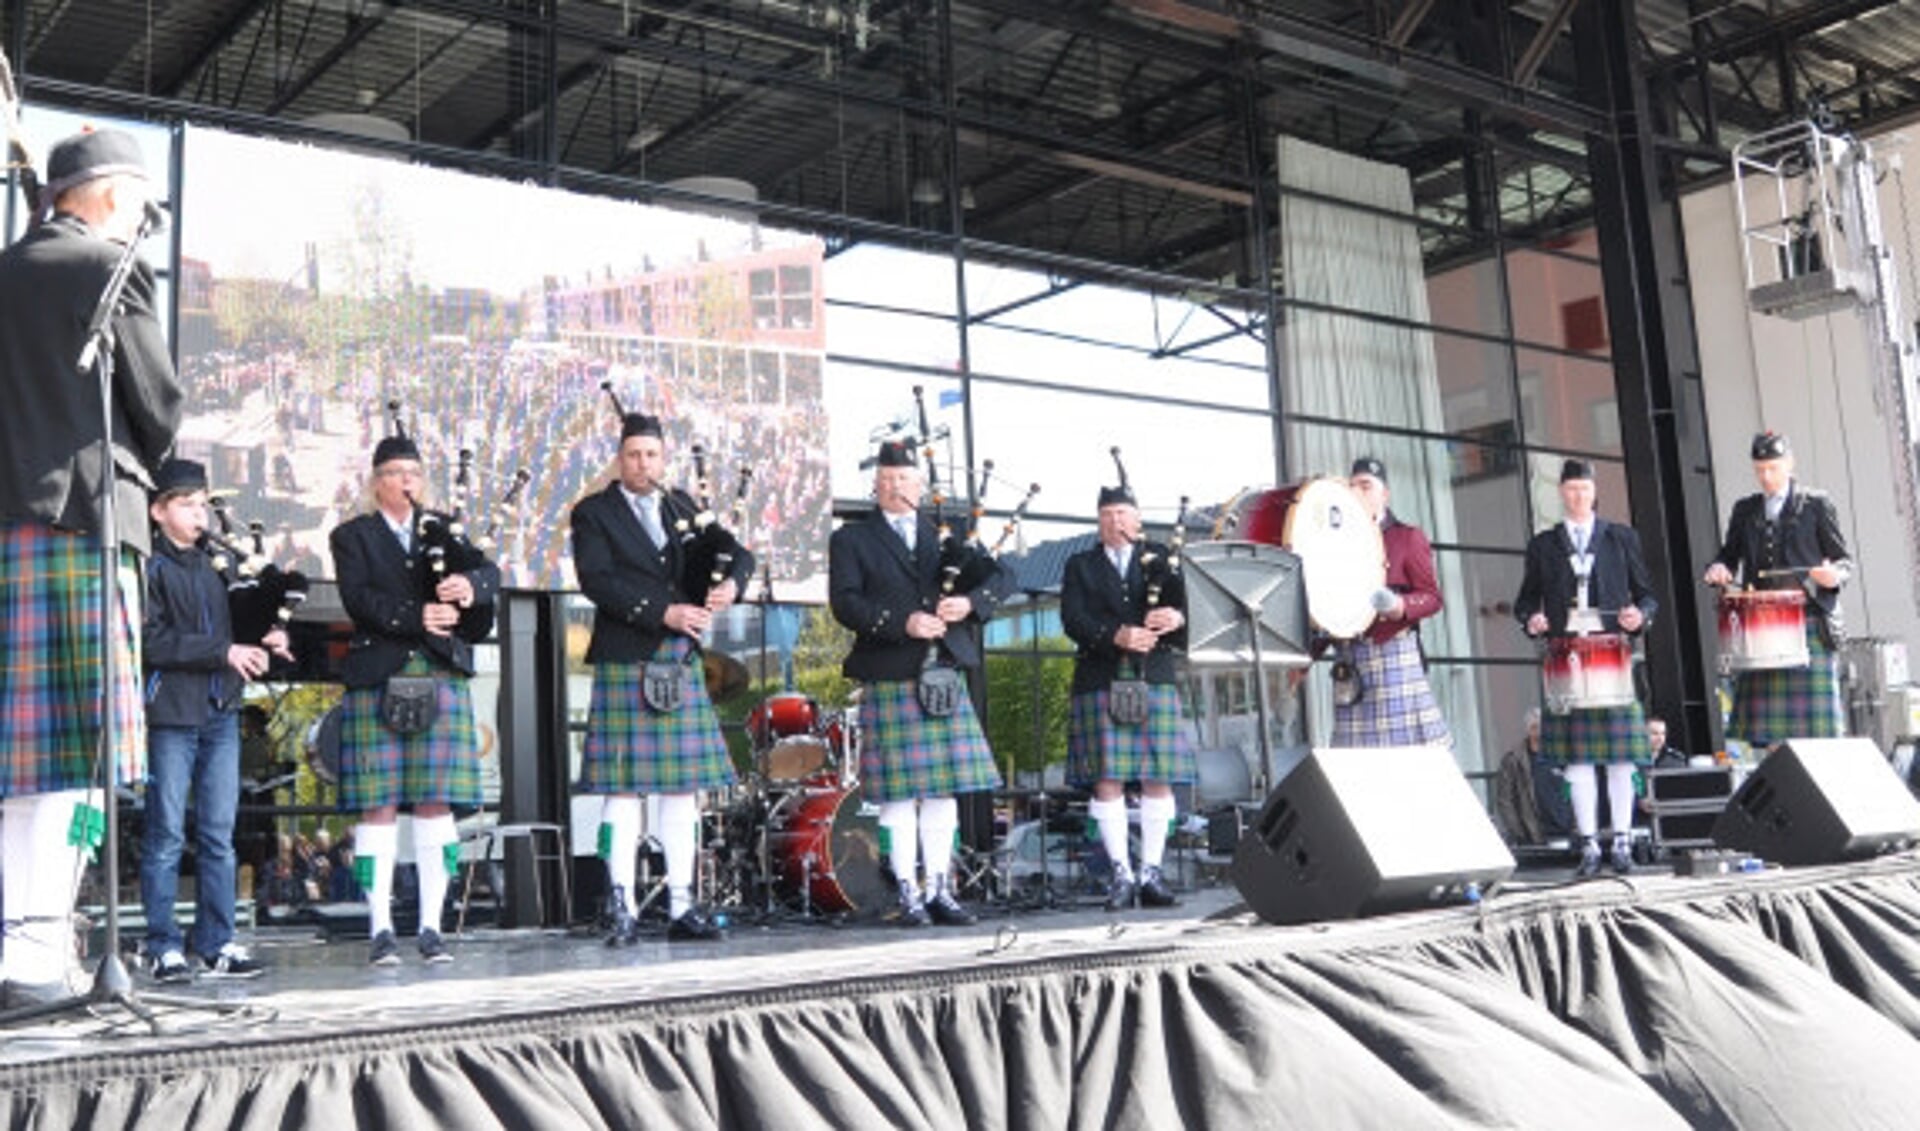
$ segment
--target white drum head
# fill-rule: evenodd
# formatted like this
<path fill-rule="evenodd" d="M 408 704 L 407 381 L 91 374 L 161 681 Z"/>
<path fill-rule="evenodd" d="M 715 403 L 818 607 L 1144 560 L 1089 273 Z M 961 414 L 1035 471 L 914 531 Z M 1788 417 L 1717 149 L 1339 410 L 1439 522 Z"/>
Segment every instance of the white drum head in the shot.
<path fill-rule="evenodd" d="M 1378 525 L 1370 519 L 1361 501 L 1344 480 L 1332 477 L 1309 480 L 1300 486 L 1285 521 L 1284 545 L 1301 558 L 1308 614 L 1318 628 L 1337 639 L 1350 639 L 1365 633 L 1377 616 L 1371 598 L 1387 582 L 1384 544 Z"/>

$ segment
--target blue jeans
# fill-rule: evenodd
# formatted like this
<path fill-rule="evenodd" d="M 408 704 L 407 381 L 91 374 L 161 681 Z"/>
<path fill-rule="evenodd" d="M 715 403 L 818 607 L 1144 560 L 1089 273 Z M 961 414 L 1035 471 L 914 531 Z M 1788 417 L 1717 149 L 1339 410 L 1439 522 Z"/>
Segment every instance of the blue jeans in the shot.
<path fill-rule="evenodd" d="M 193 796 L 197 874 L 197 896 L 191 951 L 210 958 L 233 938 L 236 889 L 236 858 L 232 843 L 239 789 L 239 737 L 236 713 L 218 714 L 199 727 L 149 727 L 149 776 L 140 882 L 146 921 L 146 950 L 153 956 L 181 947 L 181 935 L 173 916 L 183 844 L 189 787 Z"/>

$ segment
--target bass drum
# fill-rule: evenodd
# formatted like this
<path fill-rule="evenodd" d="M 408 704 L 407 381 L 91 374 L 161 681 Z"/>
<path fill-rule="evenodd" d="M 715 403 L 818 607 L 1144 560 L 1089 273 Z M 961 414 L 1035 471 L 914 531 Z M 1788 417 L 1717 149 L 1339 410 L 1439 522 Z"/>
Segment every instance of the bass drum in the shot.
<path fill-rule="evenodd" d="M 1318 629 L 1337 640 L 1350 640 L 1364 633 L 1375 621 L 1374 597 L 1386 584 L 1386 555 L 1379 527 L 1367 514 L 1360 499 L 1343 478 L 1321 477 L 1259 493 L 1247 506 L 1240 519 L 1239 536 L 1249 541 L 1281 546 L 1302 559 L 1302 581 L 1309 617 Z"/>
<path fill-rule="evenodd" d="M 337 785 L 339 780 L 341 736 L 343 719 L 343 706 L 336 704 L 314 724 L 306 742 L 306 749 L 308 764 L 315 777 L 324 784 L 330 786 Z"/>
<path fill-rule="evenodd" d="M 833 779 L 821 777 L 819 786 L 799 790 L 780 798 L 768 815 L 767 847 L 776 891 L 795 904 L 809 901 L 815 910 L 871 917 L 890 907 L 898 892 L 883 869 L 877 806 L 864 803 L 860 788 L 841 789 L 829 784 Z"/>

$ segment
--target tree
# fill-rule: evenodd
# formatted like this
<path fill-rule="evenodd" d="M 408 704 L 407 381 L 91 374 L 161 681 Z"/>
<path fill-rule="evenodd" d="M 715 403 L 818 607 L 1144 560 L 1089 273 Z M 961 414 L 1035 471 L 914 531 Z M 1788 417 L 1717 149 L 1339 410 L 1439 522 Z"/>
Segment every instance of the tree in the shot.
<path fill-rule="evenodd" d="M 1038 653 L 992 653 L 986 659 L 987 693 L 987 737 L 1002 768 L 1011 763 L 1019 774 L 1034 774 L 1065 759 L 1073 664 L 1070 642 L 1063 637 L 1049 637 L 1036 642 Z"/>

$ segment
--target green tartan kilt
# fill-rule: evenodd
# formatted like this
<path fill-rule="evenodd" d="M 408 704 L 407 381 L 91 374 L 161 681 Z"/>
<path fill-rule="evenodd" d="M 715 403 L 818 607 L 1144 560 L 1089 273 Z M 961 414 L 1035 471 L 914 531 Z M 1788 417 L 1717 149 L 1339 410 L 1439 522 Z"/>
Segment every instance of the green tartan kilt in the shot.
<path fill-rule="evenodd" d="M 704 679 L 704 665 L 697 660 L 688 664 L 688 684 L 683 704 L 673 713 L 659 713 L 645 703 L 642 685 L 643 663 L 602 663 L 595 666 L 589 719 L 577 791 L 596 794 L 679 793 L 729 786 L 736 776 Z M 683 661 L 692 655 L 692 640 L 676 634 L 663 641 L 653 657 L 657 661 Z"/>
<path fill-rule="evenodd" d="M 1186 735 L 1178 688 L 1171 684 L 1155 684 L 1149 688 L 1149 712 L 1145 724 L 1130 726 L 1117 724 L 1110 715 L 1107 689 L 1072 696 L 1069 719 L 1067 780 L 1083 789 L 1104 778 L 1127 782 L 1193 782 L 1197 776 L 1195 756 Z"/>
<path fill-rule="evenodd" d="M 921 709 L 912 680 L 866 683 L 860 706 L 861 740 L 861 788 L 866 799 L 875 802 L 896 801 L 999 788 L 1001 778 L 968 696 L 962 694 L 956 712 L 944 718 L 928 717 Z"/>
<path fill-rule="evenodd" d="M 1646 757 L 1648 746 L 1646 720 L 1641 706 L 1636 703 L 1626 707 L 1574 710 L 1564 715 L 1544 711 L 1541 722 L 1541 748 L 1544 755 L 1562 764 L 1592 763 L 1597 764 L 1638 763 Z"/>
<path fill-rule="evenodd" d="M 348 689 L 343 696 L 340 747 L 339 805 L 344 811 L 357 812 L 398 804 L 442 803 L 474 806 L 482 801 L 478 733 L 467 679 L 436 670 L 425 657 L 417 655 L 408 662 L 401 675 L 439 675 L 437 691 L 438 716 L 428 731 L 403 737 L 386 727 L 380 719 L 382 688 Z"/>
<path fill-rule="evenodd" d="M 100 548 L 92 535 L 65 531 L 34 521 L 0 523 L 0 798 L 93 786 L 102 712 L 102 655 L 99 626 Z M 140 633 L 143 588 L 138 555 L 123 548 L 119 556 L 118 585 L 119 610 L 112 635 L 116 672 L 117 703 L 112 738 L 116 782 L 133 785 L 145 775 L 146 755 Z"/>
<path fill-rule="evenodd" d="M 1734 705 L 1727 727 L 1728 735 L 1739 739 L 1760 752 L 1787 738 L 1842 737 L 1845 733 L 1845 715 L 1841 701 L 1834 654 L 1821 639 L 1816 618 L 1809 615 L 1805 624 L 1810 664 L 1803 667 L 1739 673 L 1734 680 Z"/>

